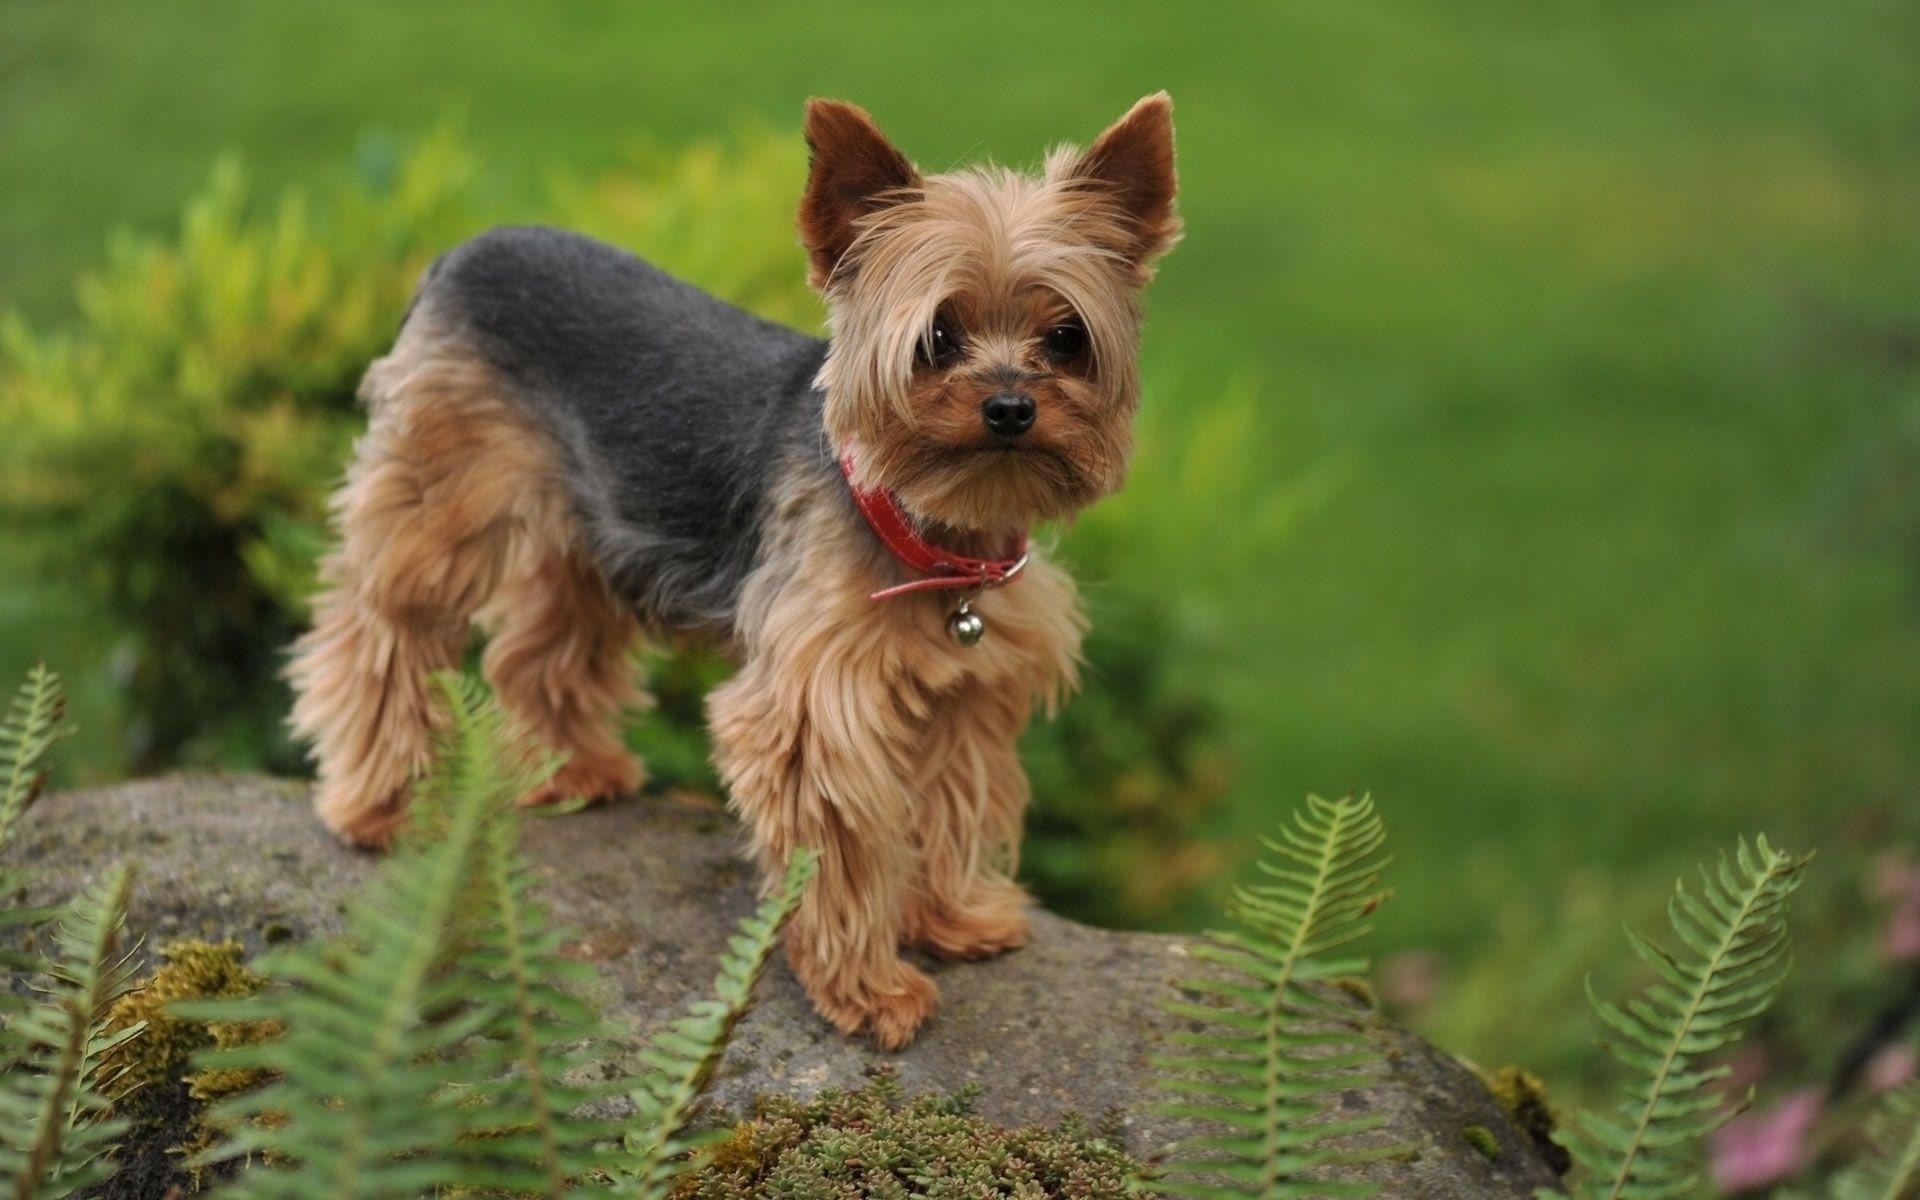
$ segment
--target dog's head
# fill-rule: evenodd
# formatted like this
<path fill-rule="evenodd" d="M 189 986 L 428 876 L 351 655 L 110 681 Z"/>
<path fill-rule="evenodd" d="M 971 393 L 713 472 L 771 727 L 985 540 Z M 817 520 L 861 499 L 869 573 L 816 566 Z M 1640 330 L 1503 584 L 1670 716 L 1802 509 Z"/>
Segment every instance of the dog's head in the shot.
<path fill-rule="evenodd" d="M 989 166 L 923 176 L 860 109 L 838 101 L 812 100 L 805 116 L 812 168 L 798 217 L 813 284 L 827 299 L 832 340 L 818 383 L 826 393 L 826 426 L 838 449 L 853 449 L 860 484 L 891 489 L 916 517 L 963 530 L 1000 531 L 1066 515 L 1117 489 L 1125 478 L 1138 393 L 1139 296 L 1157 260 L 1179 238 L 1170 99 L 1163 93 L 1143 99 L 1085 150 L 1056 148 L 1036 176 Z"/>

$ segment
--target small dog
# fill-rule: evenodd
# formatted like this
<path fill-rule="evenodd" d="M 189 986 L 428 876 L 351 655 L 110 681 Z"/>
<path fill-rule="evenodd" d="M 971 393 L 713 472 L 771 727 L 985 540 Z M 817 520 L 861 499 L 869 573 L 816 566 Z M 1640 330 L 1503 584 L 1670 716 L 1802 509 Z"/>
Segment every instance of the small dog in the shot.
<path fill-rule="evenodd" d="M 817 99 L 805 111 L 811 164 L 797 223 L 832 330 L 826 342 L 756 319 L 603 243 L 543 228 L 498 229 L 455 248 L 427 270 L 393 350 L 371 366 L 361 390 L 371 421 L 333 506 L 339 546 L 324 562 L 314 627 L 293 648 L 294 728 L 315 747 L 320 817 L 352 843 L 386 843 L 431 747 L 430 673 L 457 666 L 476 622 L 490 631 L 483 670 L 504 706 L 567 762 L 528 803 L 631 792 L 643 778 L 617 723 L 640 700 L 629 652 L 642 633 L 713 638 L 737 656 L 740 669 L 707 702 L 716 763 L 768 877 L 801 845 L 820 852 L 820 872 L 786 933 L 789 962 L 820 1012 L 842 1030 L 903 1047 L 937 1007 L 935 983 L 900 956 L 903 944 L 945 959 L 989 956 L 1024 943 L 1026 898 L 1012 876 L 1028 789 L 1015 744 L 1036 703 L 1050 711 L 1074 685 L 1083 624 L 1071 579 L 1025 544 L 1032 523 L 1066 517 L 1123 484 L 1138 396 L 1139 293 L 1178 234 L 1170 99 L 1146 97 L 1084 152 L 1058 148 L 1036 176 L 989 167 L 923 176 L 857 106 Z"/>

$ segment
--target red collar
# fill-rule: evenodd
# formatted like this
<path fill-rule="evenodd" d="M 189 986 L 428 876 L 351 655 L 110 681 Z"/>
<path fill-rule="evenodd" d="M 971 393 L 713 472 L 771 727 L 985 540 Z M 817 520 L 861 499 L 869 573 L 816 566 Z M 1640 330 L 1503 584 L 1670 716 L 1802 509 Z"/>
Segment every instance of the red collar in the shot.
<path fill-rule="evenodd" d="M 881 600 L 909 592 L 928 590 L 987 589 L 1001 586 L 1014 580 L 1026 565 L 1028 556 L 1028 535 L 1018 534 L 1005 558 L 985 559 L 966 556 L 935 545 L 924 537 L 889 489 L 864 489 L 853 482 L 854 465 L 851 451 L 842 456 L 840 465 L 853 498 L 872 531 L 898 560 L 923 577 L 873 592 L 870 599 Z"/>

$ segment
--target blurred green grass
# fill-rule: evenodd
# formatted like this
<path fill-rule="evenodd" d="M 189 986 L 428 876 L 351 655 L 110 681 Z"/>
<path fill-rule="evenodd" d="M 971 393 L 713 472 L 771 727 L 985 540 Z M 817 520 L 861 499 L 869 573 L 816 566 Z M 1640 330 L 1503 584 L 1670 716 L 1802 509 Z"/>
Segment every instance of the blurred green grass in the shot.
<path fill-rule="evenodd" d="M 1826 841 L 1867 807 L 1894 811 L 1911 837 L 1920 750 L 1920 206 L 1920 9 L 1891 2 L 1542 3 L 1518 0 L 1066 7 L 736 6 L 317 3 L 157 5 L 6 0 L 0 27 L 0 299 L 57 322 L 74 272 L 94 259 L 109 228 L 166 224 L 221 150 L 239 150 L 266 189 L 336 169 L 376 137 L 409 138 L 458 113 L 490 186 L 511 205 L 557 166 L 591 172 L 638 142 L 669 147 L 755 123 L 789 130 L 808 93 L 856 98 L 926 167 L 988 155 L 1027 162 L 1051 139 L 1088 137 L 1141 93 L 1166 86 L 1176 98 L 1187 236 L 1151 295 L 1147 361 L 1155 423 L 1168 429 L 1227 380 L 1251 378 L 1266 409 L 1255 447 L 1278 488 L 1326 477 L 1280 556 L 1249 561 L 1230 554 L 1241 512 L 1193 513 L 1193 541 L 1136 573 L 1161 578 L 1214 648 L 1187 668 L 1229 711 L 1244 770 L 1224 833 L 1244 842 L 1306 791 L 1373 790 L 1401 848 L 1385 945 L 1433 945 L 1470 968 L 1515 908 L 1538 912 L 1521 936 L 1552 939 L 1566 880 L 1603 876 L 1642 890 L 1750 828 L 1796 846 Z M 0 591 L 0 670 L 47 649 L 99 695 L 111 680 L 53 583 Z M 1458 1029 L 1467 1050 L 1489 1053 L 1498 1025 Z"/>

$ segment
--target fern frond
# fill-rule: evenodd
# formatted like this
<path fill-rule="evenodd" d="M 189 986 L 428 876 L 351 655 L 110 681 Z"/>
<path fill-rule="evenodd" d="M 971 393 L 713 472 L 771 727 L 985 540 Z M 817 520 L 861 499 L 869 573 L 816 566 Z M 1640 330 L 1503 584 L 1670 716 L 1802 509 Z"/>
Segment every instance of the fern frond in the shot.
<path fill-rule="evenodd" d="M 40 663 L 28 673 L 0 722 L 0 789 L 0 848 L 5 846 L 18 819 L 38 796 L 50 770 L 52 748 L 73 730 L 64 723 L 65 694 L 59 676 Z M 0 939 L 10 927 L 38 924 L 54 916 L 57 909 L 8 907 L 6 901 L 25 885 L 26 873 L 0 865 Z M 35 960 L 0 947 L 0 969 L 31 970 L 37 965 Z M 6 995 L 0 991 L 0 1011 L 5 1011 Z"/>
<path fill-rule="evenodd" d="M 1869 1156 L 1840 1174 L 1833 1182 L 1831 1200 L 1917 1200 L 1920 1196 L 1920 1084 L 1912 1084 L 1887 1096 L 1869 1124 Z"/>
<path fill-rule="evenodd" d="M 50 768 L 51 747 L 73 731 L 64 723 L 65 693 L 59 677 L 42 663 L 35 666 L 19 689 L 0 725 L 0 786 L 0 846 L 4 846 L 17 819 L 39 794 Z"/>
<path fill-rule="evenodd" d="M 1697 1194 L 1696 1145 L 1730 1116 L 1717 1085 L 1729 1075 L 1728 1068 L 1701 1065 L 1739 1040 L 1747 1023 L 1770 1007 L 1789 968 L 1786 909 L 1808 859 L 1777 851 L 1762 837 L 1750 845 L 1743 838 L 1731 857 L 1723 855 L 1716 870 L 1701 869 L 1698 892 L 1677 884 L 1668 915 L 1681 949 L 1676 954 L 1630 931 L 1630 945 L 1658 978 L 1641 996 L 1619 1007 L 1588 992 L 1598 1015 L 1614 1036 L 1608 1046 L 1615 1058 L 1636 1074 L 1628 1099 L 1615 1115 L 1587 1114 L 1569 1135 L 1570 1148 L 1591 1179 L 1581 1194 L 1616 1200 L 1665 1200 Z"/>
<path fill-rule="evenodd" d="M 53 746 L 73 731 L 64 723 L 65 697 L 60 678 L 41 663 L 28 674 L 0 721 L 0 796 L 0 848 L 5 846 L 19 817 L 36 798 L 48 774 Z M 42 966 L 38 957 L 12 949 L 13 931 L 42 924 L 58 914 L 55 908 L 19 906 L 12 901 L 24 889 L 29 877 L 25 871 L 0 865 L 0 972 L 32 973 Z M 10 1062 L 21 1052 L 22 1042 L 4 1021 L 24 1008 L 25 1000 L 0 986 L 0 1065 Z"/>
<path fill-rule="evenodd" d="M 275 1081 L 221 1104 L 212 1114 L 231 1134 L 203 1160 L 257 1159 L 229 1189 L 234 1197 L 375 1200 L 464 1188 L 558 1197 L 578 1177 L 599 1168 L 598 1129 L 572 1115 L 591 1095 L 564 1082 L 602 1028 L 596 1016 L 560 985 L 579 971 L 559 958 L 559 939 L 527 897 L 528 869 L 518 853 L 518 798 L 539 779 L 539 768 L 482 688 L 469 682 L 442 677 L 446 729 L 434 769 L 416 795 L 415 826 L 347 916 L 348 935 L 339 945 L 298 947 L 262 961 L 260 971 L 285 986 L 251 998 L 180 1006 L 181 1013 L 211 1020 L 278 1020 L 287 1030 L 281 1039 L 204 1054 L 204 1066 L 269 1071 Z"/>
<path fill-rule="evenodd" d="M 801 848 L 790 857 L 786 874 L 778 889 L 741 923 L 722 959 L 711 997 L 695 1002 L 688 1013 L 656 1034 L 641 1059 L 651 1071 L 633 1090 L 635 1129 L 625 1138 L 629 1156 L 622 1194 L 635 1200 L 664 1200 L 688 1163 L 687 1153 L 726 1135 L 724 1130 L 710 1137 L 690 1135 L 687 1128 L 692 1108 L 719 1063 L 735 1026 L 749 1007 L 754 986 L 776 945 L 780 929 L 798 906 L 817 865 L 814 852 Z"/>
<path fill-rule="evenodd" d="M 131 972 L 122 932 L 131 876 L 124 866 L 75 902 L 61 920 L 54 936 L 56 957 L 47 964 L 39 988 L 44 997 L 15 1015 L 8 1029 L 25 1049 L 0 1080 L 0 1191 L 17 1200 L 47 1200 L 67 1196 L 102 1179 L 108 1173 L 100 1159 L 120 1132 L 119 1123 L 105 1119 L 115 1072 L 105 1064 L 115 1050 L 144 1029 L 141 1023 L 108 1036 L 103 1029 L 109 1008 L 128 990 Z"/>
<path fill-rule="evenodd" d="M 576 1083 L 598 1059 L 593 1052 L 612 1037 L 598 1012 L 579 995 L 582 987 L 595 977 L 592 967 L 562 954 L 567 937 L 530 896 L 535 870 L 519 849 L 520 823 L 517 814 L 491 823 L 486 832 L 492 843 L 478 887 L 481 908 L 492 915 L 463 951 L 462 972 L 495 981 L 501 989 L 498 1025 L 468 1051 L 468 1070 L 475 1083 L 467 1102 L 489 1116 L 491 1125 L 469 1150 L 469 1158 L 484 1169 L 496 1188 L 520 1195 L 564 1195 L 576 1178 L 603 1165 L 600 1146 L 611 1140 L 603 1123 L 581 1115 L 586 1105 L 612 1093 L 608 1085 L 589 1087 Z M 524 794 L 559 763 L 522 763 L 516 794 Z M 509 736 L 503 727 L 477 727 L 465 736 L 499 745 Z"/>
<path fill-rule="evenodd" d="M 1290 1197 L 1372 1195 L 1372 1185 L 1303 1180 L 1300 1175 L 1313 1167 L 1367 1161 L 1382 1153 L 1343 1146 L 1345 1137 L 1378 1127 L 1380 1119 L 1327 1120 L 1334 1094 L 1367 1081 L 1380 1060 L 1340 1004 L 1309 983 L 1365 972 L 1366 960 L 1337 955 L 1369 932 L 1371 915 L 1382 899 L 1385 829 L 1369 796 L 1329 801 L 1313 795 L 1265 846 L 1278 860 L 1256 863 L 1263 881 L 1239 887 L 1228 911 L 1238 928 L 1214 934 L 1195 954 L 1223 968 L 1216 976 L 1181 982 L 1182 988 L 1211 998 L 1209 1003 L 1169 1002 L 1167 1010 L 1205 1025 L 1205 1031 L 1172 1035 L 1171 1041 L 1194 1052 L 1153 1060 L 1167 1074 L 1158 1086 L 1182 1099 L 1158 1107 L 1164 1114 L 1210 1122 L 1220 1132 L 1184 1142 L 1166 1177 L 1145 1184 L 1164 1195 Z"/>

